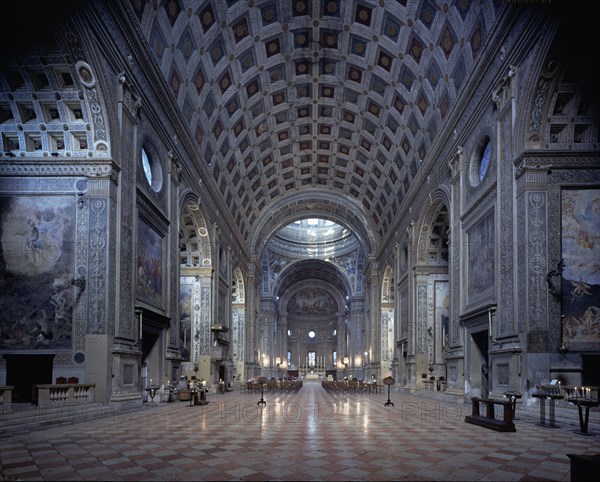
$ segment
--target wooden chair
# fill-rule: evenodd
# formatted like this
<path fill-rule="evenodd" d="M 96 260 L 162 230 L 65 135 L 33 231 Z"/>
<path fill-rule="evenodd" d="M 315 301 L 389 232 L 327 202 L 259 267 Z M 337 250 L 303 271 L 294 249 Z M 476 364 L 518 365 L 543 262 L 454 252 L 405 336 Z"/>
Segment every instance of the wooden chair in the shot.
<path fill-rule="evenodd" d="M 68 378 L 68 384 L 78 384 L 79 382 L 79 378 L 73 376 Z"/>
<path fill-rule="evenodd" d="M 67 384 L 67 378 L 65 377 L 57 377 L 56 380 L 56 384 Z"/>

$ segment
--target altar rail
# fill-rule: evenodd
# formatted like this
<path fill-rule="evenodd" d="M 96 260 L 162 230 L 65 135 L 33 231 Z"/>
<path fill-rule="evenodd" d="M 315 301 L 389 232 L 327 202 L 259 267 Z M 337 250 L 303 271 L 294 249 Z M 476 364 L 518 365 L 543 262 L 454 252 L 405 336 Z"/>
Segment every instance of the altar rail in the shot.
<path fill-rule="evenodd" d="M 86 403 L 95 401 L 95 384 L 40 384 L 34 386 L 33 402 L 40 406 L 47 406 L 65 403 Z"/>

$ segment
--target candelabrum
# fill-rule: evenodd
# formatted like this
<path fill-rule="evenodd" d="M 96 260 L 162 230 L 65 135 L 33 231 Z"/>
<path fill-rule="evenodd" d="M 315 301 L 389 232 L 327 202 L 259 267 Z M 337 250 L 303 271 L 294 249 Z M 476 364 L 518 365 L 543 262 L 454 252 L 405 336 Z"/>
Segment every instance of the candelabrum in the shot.
<path fill-rule="evenodd" d="M 558 286 L 554 285 L 553 279 L 558 277 L 560 278 L 564 269 L 564 259 L 561 259 L 557 266 L 557 270 L 552 270 L 548 272 L 547 277 L 548 290 L 551 295 L 559 299 L 561 293 L 560 286 L 560 279 Z"/>

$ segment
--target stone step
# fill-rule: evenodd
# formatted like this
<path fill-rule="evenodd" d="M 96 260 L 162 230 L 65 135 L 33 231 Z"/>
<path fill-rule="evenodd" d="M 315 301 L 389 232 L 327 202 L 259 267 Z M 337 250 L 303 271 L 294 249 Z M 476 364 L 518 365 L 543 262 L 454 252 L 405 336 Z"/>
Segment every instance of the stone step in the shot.
<path fill-rule="evenodd" d="M 22 403 L 12 403 L 9 409 L 0 406 L 0 435 L 4 433 L 29 432 L 37 428 L 58 424 L 66 424 L 92 420 L 108 416 L 122 416 L 126 415 L 126 410 L 122 407 L 91 402 L 87 403 L 63 404 L 45 407 L 38 407 L 34 405 Z M 137 408 L 139 411 L 140 405 L 136 404 Z M 129 413 L 133 410 L 131 406 Z"/>

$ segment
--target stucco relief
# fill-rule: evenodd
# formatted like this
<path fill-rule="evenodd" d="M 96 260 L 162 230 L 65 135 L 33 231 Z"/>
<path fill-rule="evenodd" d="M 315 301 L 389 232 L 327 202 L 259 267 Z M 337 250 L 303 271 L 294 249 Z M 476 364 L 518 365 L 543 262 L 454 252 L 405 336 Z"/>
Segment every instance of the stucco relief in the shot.
<path fill-rule="evenodd" d="M 527 235 L 528 269 L 528 310 L 527 317 L 531 330 L 547 330 L 547 299 L 546 276 L 548 269 L 546 256 L 547 250 L 547 224 L 545 215 L 546 209 L 546 193 L 538 192 L 533 192 L 528 195 L 528 223 L 529 229 Z"/>
<path fill-rule="evenodd" d="M 106 269 L 108 256 L 109 254 L 107 249 L 108 243 L 107 235 L 108 211 L 107 207 L 108 203 L 107 198 L 96 198 L 90 202 L 89 251 L 89 269 L 88 294 L 89 300 L 88 323 L 88 333 L 104 334 L 106 329 Z"/>

